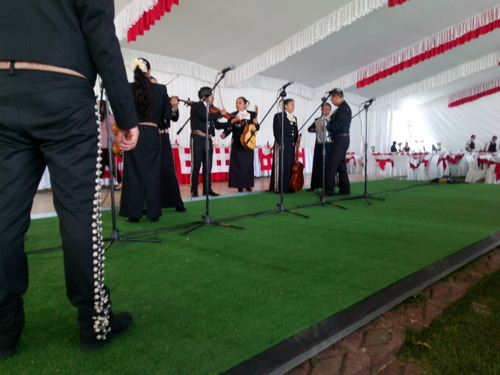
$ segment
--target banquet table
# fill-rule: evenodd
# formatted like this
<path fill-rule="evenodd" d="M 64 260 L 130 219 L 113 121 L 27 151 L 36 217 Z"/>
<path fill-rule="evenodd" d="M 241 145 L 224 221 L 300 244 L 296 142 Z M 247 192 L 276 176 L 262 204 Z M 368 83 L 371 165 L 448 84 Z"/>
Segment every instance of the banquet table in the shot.
<path fill-rule="evenodd" d="M 487 168 L 485 180 L 485 183 L 492 184 L 500 184 L 500 155 L 494 154 L 492 154 L 487 163 Z"/>
<path fill-rule="evenodd" d="M 409 180 L 430 180 L 444 176 L 449 175 L 453 177 L 465 177 L 468 170 L 468 164 L 464 155 L 467 153 L 463 151 L 450 151 L 446 152 L 434 152 L 384 153 L 370 152 L 367 156 L 367 174 L 376 176 L 387 177 L 405 177 Z M 346 162 L 349 174 L 364 173 L 364 155 L 351 152 L 346 153 Z M 484 163 L 489 162 L 484 159 Z M 474 156 L 479 153 L 473 153 Z"/>

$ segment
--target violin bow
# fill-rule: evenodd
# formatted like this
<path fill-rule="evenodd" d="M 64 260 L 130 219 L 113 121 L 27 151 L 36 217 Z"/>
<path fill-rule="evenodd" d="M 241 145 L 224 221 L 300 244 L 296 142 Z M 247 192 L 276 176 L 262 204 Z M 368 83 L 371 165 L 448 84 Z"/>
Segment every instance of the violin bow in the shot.
<path fill-rule="evenodd" d="M 168 85 L 179 77 L 179 74 L 178 74 L 173 78 L 167 83 L 166 84 L 167 87 Z"/>

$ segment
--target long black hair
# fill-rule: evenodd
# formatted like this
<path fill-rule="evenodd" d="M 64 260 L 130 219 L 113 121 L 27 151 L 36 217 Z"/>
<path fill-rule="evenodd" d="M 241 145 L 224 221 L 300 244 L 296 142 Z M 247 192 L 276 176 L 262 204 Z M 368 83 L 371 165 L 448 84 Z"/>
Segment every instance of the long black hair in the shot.
<path fill-rule="evenodd" d="M 152 105 L 152 96 L 151 83 L 149 79 L 146 74 L 138 67 L 134 70 L 134 82 L 135 90 L 134 99 L 137 106 L 144 119 L 145 122 L 151 121 Z M 146 64 L 147 70 L 151 68 L 150 64 L 147 60 L 143 58 L 138 58 Z"/>

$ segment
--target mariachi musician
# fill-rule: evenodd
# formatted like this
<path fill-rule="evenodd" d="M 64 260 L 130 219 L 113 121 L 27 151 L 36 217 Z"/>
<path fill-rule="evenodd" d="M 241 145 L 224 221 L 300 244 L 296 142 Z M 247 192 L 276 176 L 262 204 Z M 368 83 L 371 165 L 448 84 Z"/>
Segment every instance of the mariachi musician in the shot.
<path fill-rule="evenodd" d="M 255 125 L 255 131 L 259 131 L 259 126 L 257 118 L 257 113 L 252 111 L 247 110 L 249 104 L 248 100 L 243 97 L 238 97 L 236 101 L 236 112 L 231 113 L 230 124 L 221 135 L 222 139 L 232 133 L 231 151 L 230 155 L 229 176 L 228 186 L 232 188 L 237 188 L 239 192 L 247 191 L 251 192 L 254 185 L 254 153 L 253 148 L 249 146 L 249 139 L 242 138 L 245 132 L 248 132 L 251 124 Z M 249 136 L 255 137 L 255 134 Z"/>
<path fill-rule="evenodd" d="M 322 106 L 322 116 L 315 119 L 314 123 L 308 128 L 308 132 L 316 133 L 316 139 L 313 158 L 313 164 L 310 187 L 307 191 L 311 192 L 319 188 L 323 188 L 323 145 L 325 142 L 325 152 L 328 153 L 333 146 L 328 136 L 325 127 L 325 122 L 328 123 L 330 119 L 331 109 L 331 105 L 325 102 Z M 326 155 L 325 160 L 326 162 Z"/>
<path fill-rule="evenodd" d="M 191 120 L 190 118 L 191 132 L 191 193 L 192 197 L 198 197 L 199 170 L 203 163 L 203 194 L 213 196 L 219 195 L 212 190 L 211 183 L 211 175 L 213 151 L 212 139 L 215 135 L 215 128 L 219 129 L 223 129 L 228 125 L 217 122 L 222 116 L 227 116 L 228 114 L 225 109 L 220 110 L 212 106 L 214 98 L 210 87 L 202 87 L 198 92 L 199 102 L 192 103 L 191 110 Z M 208 146 L 208 160 L 205 160 L 207 151 L 206 146 L 206 142 L 207 120 L 208 122 L 208 135 L 209 139 Z M 204 180 L 208 174 L 208 182 Z M 207 117 L 207 107 L 208 109 L 208 120 Z"/>
<path fill-rule="evenodd" d="M 293 114 L 295 106 L 294 99 L 285 99 L 283 102 L 284 106 L 283 111 L 275 114 L 273 120 L 273 131 L 275 139 L 274 145 L 273 164 L 269 190 L 280 194 L 281 180 L 283 176 L 283 192 L 294 192 L 290 187 L 290 180 L 292 176 L 292 168 L 295 161 L 295 147 L 298 140 L 298 130 L 297 119 Z M 280 170 L 281 166 L 281 154 L 283 151 L 283 170 Z M 281 143 L 283 134 L 283 146 Z M 285 119 L 282 125 L 282 118 Z"/>

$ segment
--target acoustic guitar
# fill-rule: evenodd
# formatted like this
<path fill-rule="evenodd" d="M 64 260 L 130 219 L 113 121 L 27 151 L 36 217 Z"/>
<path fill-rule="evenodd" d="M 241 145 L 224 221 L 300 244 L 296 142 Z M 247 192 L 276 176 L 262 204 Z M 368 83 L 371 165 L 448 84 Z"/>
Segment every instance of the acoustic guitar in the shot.
<path fill-rule="evenodd" d="M 254 150 L 256 145 L 256 141 L 257 129 L 256 125 L 252 122 L 248 123 L 250 124 L 245 125 L 243 132 L 240 137 L 240 141 L 243 147 L 248 150 Z M 257 117 L 258 112 L 258 108 L 259 107 L 255 106 L 255 113 Z"/>

